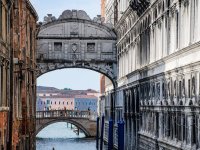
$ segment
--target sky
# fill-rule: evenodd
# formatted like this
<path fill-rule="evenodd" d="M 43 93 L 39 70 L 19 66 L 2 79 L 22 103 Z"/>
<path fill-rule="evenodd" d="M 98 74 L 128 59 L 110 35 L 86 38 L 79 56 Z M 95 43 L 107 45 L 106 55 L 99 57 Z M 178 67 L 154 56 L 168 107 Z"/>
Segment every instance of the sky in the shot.
<path fill-rule="evenodd" d="M 55 87 L 60 89 L 69 88 L 76 90 L 94 89 L 98 91 L 99 91 L 100 85 L 100 74 L 97 72 L 86 69 L 78 69 L 66 68 L 68 69 L 63 69 L 50 72 L 45 74 L 41 76 L 37 79 L 37 85 L 40 86 L 46 86 Z"/>
<path fill-rule="evenodd" d="M 88 89 L 94 89 L 99 91 L 100 85 L 99 83 L 100 75 L 99 73 L 90 70 L 82 69 L 61 69 L 63 70 L 59 70 L 47 73 L 38 78 L 37 83 L 37 85 L 42 86 L 48 86 L 55 87 L 60 89 L 67 88 L 76 89 L 74 90 L 83 89 L 81 90 Z M 57 18 L 61 15 L 64 10 L 70 9 L 85 10 L 92 20 L 95 16 L 100 14 L 100 0 L 30 0 L 30 1 L 34 7 L 37 12 L 39 17 L 39 21 L 43 21 L 44 16 L 48 15 L 46 14 L 51 14 Z"/>
<path fill-rule="evenodd" d="M 98 15 L 100 15 L 100 6 L 101 0 L 30 0 L 30 1 L 36 10 L 38 14 L 39 18 L 39 21 L 43 21 L 44 16 L 48 15 L 46 14 L 51 14 L 57 18 L 61 15 L 63 11 L 68 9 L 70 10 L 75 9 L 80 10 L 84 10 L 87 12 L 91 19 L 92 19 Z"/>

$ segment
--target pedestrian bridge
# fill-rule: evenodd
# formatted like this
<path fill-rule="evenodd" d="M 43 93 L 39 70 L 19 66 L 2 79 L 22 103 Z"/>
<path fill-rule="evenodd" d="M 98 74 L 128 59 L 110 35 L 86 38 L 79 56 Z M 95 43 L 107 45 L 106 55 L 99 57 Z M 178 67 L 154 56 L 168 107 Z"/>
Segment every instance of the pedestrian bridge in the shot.
<path fill-rule="evenodd" d="M 36 135 L 43 129 L 49 125 L 54 123 L 61 122 L 66 122 L 70 123 L 74 125 L 85 133 L 86 137 L 92 137 L 96 136 L 96 119 L 97 115 L 96 113 L 92 113 L 89 111 L 68 110 L 51 110 L 49 111 L 37 111 L 36 114 Z"/>
<path fill-rule="evenodd" d="M 40 25 L 37 37 L 37 51 L 36 49 L 37 57 L 36 55 L 38 70 L 37 75 L 38 77 L 48 72 L 60 69 L 69 68 L 80 68 L 93 70 L 97 72 L 101 73 L 107 76 L 113 83 L 115 85 L 117 69 L 116 41 L 116 35 L 112 26 L 103 22 L 103 18 L 99 16 L 92 20 L 85 11 L 79 10 L 65 10 L 57 19 L 53 16 L 49 14 Z"/>

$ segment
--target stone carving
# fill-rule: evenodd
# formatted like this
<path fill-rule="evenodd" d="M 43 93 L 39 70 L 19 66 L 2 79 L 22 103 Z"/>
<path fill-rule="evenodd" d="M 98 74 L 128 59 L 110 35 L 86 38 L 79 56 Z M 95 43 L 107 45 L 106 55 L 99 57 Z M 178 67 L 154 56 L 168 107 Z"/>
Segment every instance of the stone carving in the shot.
<path fill-rule="evenodd" d="M 85 11 L 81 10 L 71 10 L 73 11 L 69 10 L 65 10 L 62 14 L 61 16 L 60 14 L 59 20 L 68 19 L 72 18 L 79 19 L 87 20 L 91 20 L 87 13 Z"/>
<path fill-rule="evenodd" d="M 78 35 L 79 33 L 78 34 L 79 28 L 78 27 L 78 23 L 72 23 L 71 26 L 71 30 L 70 34 L 73 35 Z"/>
<path fill-rule="evenodd" d="M 72 45 L 72 51 L 75 52 L 77 51 L 77 45 L 78 44 L 74 43 Z"/>
<path fill-rule="evenodd" d="M 77 13 L 77 18 L 81 19 L 90 20 L 92 20 L 90 18 L 85 11 L 81 10 L 80 9 Z"/>
<path fill-rule="evenodd" d="M 160 100 L 160 83 L 157 83 L 156 86 L 157 95 L 155 96 L 157 96 L 157 100 Z"/>
<path fill-rule="evenodd" d="M 104 23 L 105 19 L 104 17 L 101 17 L 101 15 L 97 15 L 97 17 L 94 17 L 93 21 L 99 23 Z"/>
<path fill-rule="evenodd" d="M 113 78 L 115 77 L 113 70 L 110 65 L 100 64 L 98 65 L 90 63 L 91 64 L 85 63 L 79 63 L 73 62 L 75 63 L 50 63 L 46 64 L 44 63 L 40 63 L 37 68 L 38 68 L 39 71 L 37 72 L 37 76 L 39 76 L 50 71 L 58 69 L 67 68 L 85 68 L 90 69 L 95 71 L 100 72 L 104 74 L 108 75 L 108 77 Z"/>
<path fill-rule="evenodd" d="M 155 85 L 156 84 L 152 83 L 152 96 L 154 99 L 155 95 Z"/>
<path fill-rule="evenodd" d="M 46 14 L 48 15 L 44 17 L 44 19 L 43 24 L 44 24 L 55 21 L 56 19 L 56 17 L 54 16 L 51 15 L 53 14 Z"/>
<path fill-rule="evenodd" d="M 64 19 L 72 18 L 72 11 L 70 10 L 65 10 L 59 18 L 59 20 Z"/>

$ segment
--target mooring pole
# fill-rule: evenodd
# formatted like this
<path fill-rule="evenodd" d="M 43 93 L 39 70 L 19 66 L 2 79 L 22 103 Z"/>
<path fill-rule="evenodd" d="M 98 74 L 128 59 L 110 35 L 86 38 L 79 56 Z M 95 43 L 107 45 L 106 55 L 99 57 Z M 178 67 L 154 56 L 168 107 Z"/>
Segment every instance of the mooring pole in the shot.
<path fill-rule="evenodd" d="M 108 150 L 112 150 L 113 148 L 113 121 L 111 118 L 109 121 L 109 128 L 108 141 Z"/>
<path fill-rule="evenodd" d="M 96 136 L 96 149 L 99 150 L 99 117 L 97 117 L 97 123 Z"/>
<path fill-rule="evenodd" d="M 102 117 L 101 131 L 100 145 L 100 150 L 103 150 L 103 141 L 104 127 L 104 114 Z"/>
<path fill-rule="evenodd" d="M 118 121 L 118 150 L 124 150 L 124 123 L 125 125 L 124 121 L 120 121 L 119 123 Z"/>

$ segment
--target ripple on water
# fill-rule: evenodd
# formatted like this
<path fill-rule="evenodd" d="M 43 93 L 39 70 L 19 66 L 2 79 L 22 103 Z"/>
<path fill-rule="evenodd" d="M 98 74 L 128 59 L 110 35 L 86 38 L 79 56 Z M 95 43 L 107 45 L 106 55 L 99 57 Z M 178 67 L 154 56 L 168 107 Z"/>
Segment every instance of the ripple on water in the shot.
<path fill-rule="evenodd" d="M 54 124 L 50 125 L 44 129 L 37 135 L 36 144 L 37 150 L 52 150 L 54 146 L 55 150 L 95 150 L 95 139 L 91 139 L 85 138 L 84 134 L 82 132 L 79 136 L 75 134 L 71 128 L 68 128 L 66 123 L 56 123 L 58 124 Z"/>

